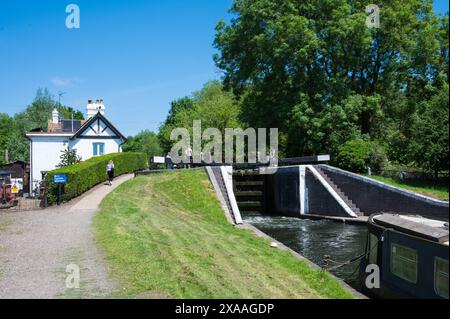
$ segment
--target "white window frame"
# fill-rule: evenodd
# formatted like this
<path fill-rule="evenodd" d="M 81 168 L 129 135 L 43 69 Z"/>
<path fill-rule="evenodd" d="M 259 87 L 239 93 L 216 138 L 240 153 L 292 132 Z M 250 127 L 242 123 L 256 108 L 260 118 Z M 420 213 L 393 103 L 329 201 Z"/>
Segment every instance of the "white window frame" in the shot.
<path fill-rule="evenodd" d="M 100 156 L 105 155 L 105 143 L 103 142 L 95 142 L 91 145 L 93 145 L 93 156 L 96 157 Z M 99 146 L 103 145 L 103 154 L 100 154 L 101 147 Z M 95 149 L 96 151 L 97 154 L 95 154 Z"/>

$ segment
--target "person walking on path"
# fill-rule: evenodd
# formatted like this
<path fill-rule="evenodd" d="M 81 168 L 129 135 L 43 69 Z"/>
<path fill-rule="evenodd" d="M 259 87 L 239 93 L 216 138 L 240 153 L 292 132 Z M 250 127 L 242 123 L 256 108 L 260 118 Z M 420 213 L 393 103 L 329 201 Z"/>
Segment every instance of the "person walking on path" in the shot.
<path fill-rule="evenodd" d="M 185 168 L 191 168 L 191 165 L 193 161 L 193 152 L 191 147 L 189 145 L 185 152 L 187 163 L 185 166 Z"/>
<path fill-rule="evenodd" d="M 107 171 L 109 184 L 111 187 L 114 177 L 114 168 L 115 170 L 114 162 L 111 160 L 110 160 L 107 165 Z"/>

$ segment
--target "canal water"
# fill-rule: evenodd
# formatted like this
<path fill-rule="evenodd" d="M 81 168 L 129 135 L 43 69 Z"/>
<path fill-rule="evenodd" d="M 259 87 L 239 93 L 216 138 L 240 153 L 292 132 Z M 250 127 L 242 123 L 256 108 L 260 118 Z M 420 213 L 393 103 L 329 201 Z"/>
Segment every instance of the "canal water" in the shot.
<path fill-rule="evenodd" d="M 366 225 L 353 225 L 324 220 L 313 220 L 301 219 L 293 217 L 275 216 L 252 214 L 253 215 L 242 216 L 244 220 L 295 251 L 320 266 L 324 266 L 324 258 L 327 254 L 333 261 L 328 264 L 333 267 L 339 263 L 347 261 L 364 253 L 367 231 Z M 358 272 L 359 261 L 347 266 L 330 271 L 336 276 L 342 279 L 351 286 L 361 292 L 361 286 L 358 278 L 359 270 Z"/>

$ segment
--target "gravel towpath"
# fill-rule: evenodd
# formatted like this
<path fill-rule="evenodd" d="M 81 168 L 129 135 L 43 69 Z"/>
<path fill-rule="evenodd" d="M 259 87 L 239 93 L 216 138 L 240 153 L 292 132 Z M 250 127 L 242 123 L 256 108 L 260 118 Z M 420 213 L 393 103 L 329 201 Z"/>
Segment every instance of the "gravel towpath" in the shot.
<path fill-rule="evenodd" d="M 133 178 L 132 174 L 117 177 L 112 186 L 100 185 L 91 190 L 79 198 L 69 203 L 56 207 L 35 211 L 9 213 L 0 211 L 0 299 L 35 298 L 103 298 L 113 297 L 117 286 L 108 275 L 102 250 L 96 245 L 92 223 L 93 217 L 96 212 L 101 201 L 106 195 L 123 182 Z M 79 269 L 79 288 L 67 287 L 66 280 L 73 286 L 74 282 L 70 275 L 76 273 L 70 265 L 76 265 Z"/>

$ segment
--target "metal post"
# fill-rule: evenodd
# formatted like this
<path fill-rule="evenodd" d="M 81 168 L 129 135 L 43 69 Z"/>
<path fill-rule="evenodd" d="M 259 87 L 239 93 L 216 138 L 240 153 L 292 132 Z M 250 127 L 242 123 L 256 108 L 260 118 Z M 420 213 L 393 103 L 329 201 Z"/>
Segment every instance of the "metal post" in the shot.
<path fill-rule="evenodd" d="M 58 200 L 57 205 L 60 205 L 61 203 L 61 185 L 63 184 L 59 183 L 58 184 Z"/>

